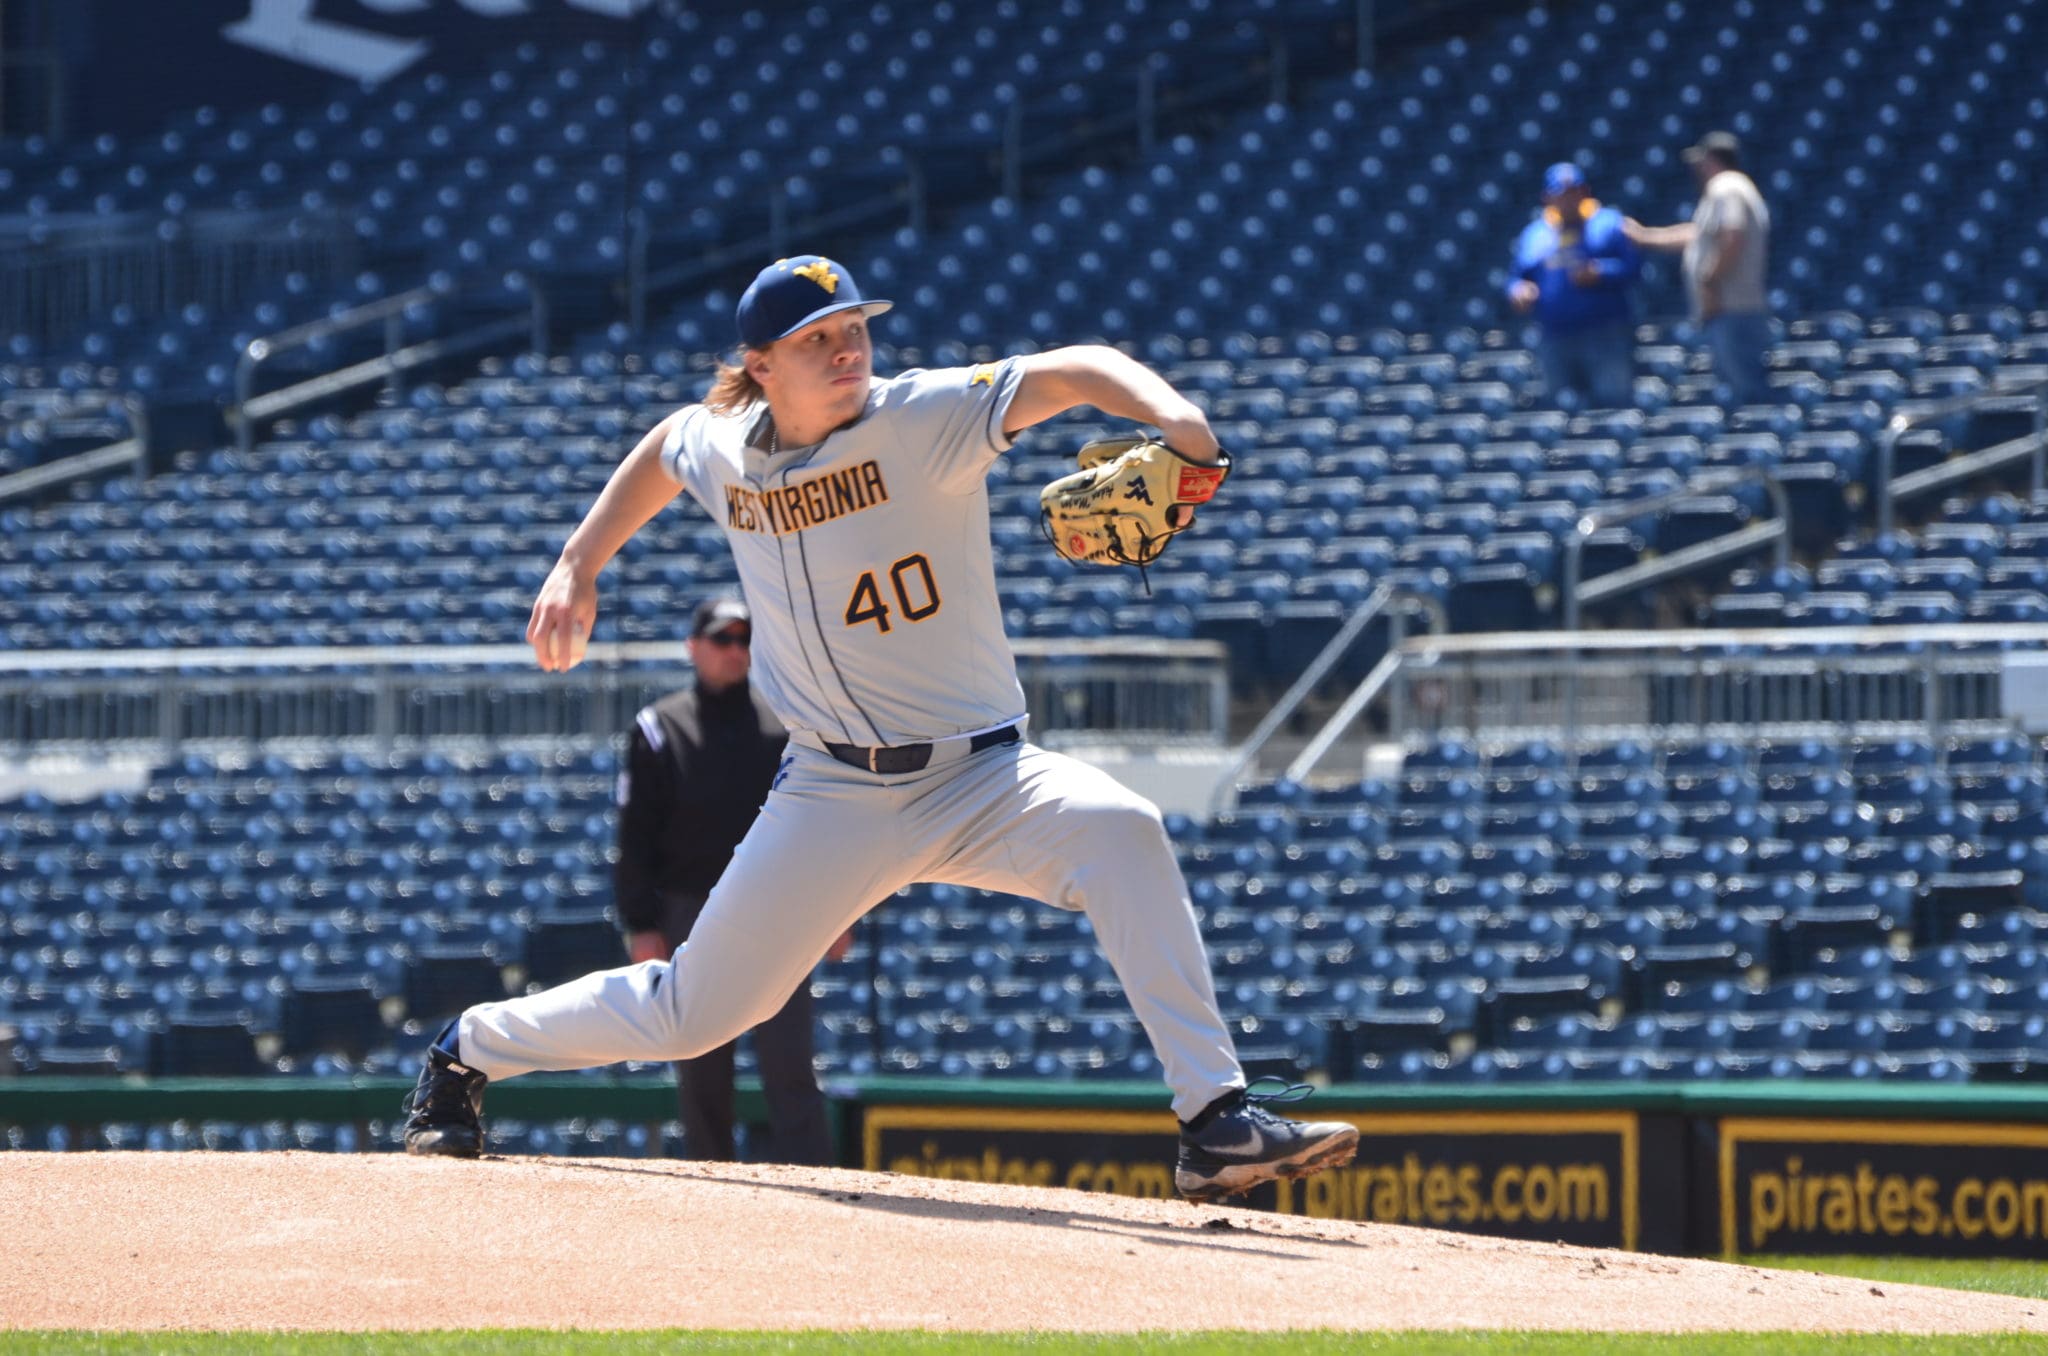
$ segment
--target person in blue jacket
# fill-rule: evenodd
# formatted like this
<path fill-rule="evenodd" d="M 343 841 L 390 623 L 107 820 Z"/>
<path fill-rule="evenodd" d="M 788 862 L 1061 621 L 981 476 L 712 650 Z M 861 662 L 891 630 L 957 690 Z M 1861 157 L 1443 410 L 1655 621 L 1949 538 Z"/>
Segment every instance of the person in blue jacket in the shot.
<path fill-rule="evenodd" d="M 1624 232 L 1625 214 L 1592 198 L 1583 173 L 1572 163 L 1558 163 L 1546 170 L 1542 211 L 1516 239 L 1508 299 L 1518 313 L 1533 314 L 1542 330 L 1538 353 L 1553 400 L 1574 391 L 1580 404 L 1598 408 L 1621 408 L 1632 404 L 1633 352 L 1631 290 L 1641 271 L 1641 253 Z"/>

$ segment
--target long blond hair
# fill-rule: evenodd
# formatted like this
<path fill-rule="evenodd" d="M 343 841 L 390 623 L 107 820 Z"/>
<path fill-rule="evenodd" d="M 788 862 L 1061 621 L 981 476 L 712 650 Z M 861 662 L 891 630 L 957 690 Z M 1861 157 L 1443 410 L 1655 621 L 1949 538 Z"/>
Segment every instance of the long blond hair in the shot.
<path fill-rule="evenodd" d="M 721 362 L 717 367 L 714 382 L 702 402 L 705 407 L 714 413 L 722 415 L 736 414 L 765 399 L 765 391 L 744 365 L 732 365 Z"/>

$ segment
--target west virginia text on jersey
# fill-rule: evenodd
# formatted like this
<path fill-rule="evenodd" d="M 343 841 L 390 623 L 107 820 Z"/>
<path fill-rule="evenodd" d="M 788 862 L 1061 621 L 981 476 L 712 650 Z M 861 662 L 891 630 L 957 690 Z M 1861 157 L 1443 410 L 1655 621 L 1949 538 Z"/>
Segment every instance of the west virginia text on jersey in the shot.
<path fill-rule="evenodd" d="M 852 467 L 760 492 L 738 485 L 725 486 L 728 528 L 779 535 L 796 532 L 887 502 L 890 497 L 876 460 L 869 460 Z"/>

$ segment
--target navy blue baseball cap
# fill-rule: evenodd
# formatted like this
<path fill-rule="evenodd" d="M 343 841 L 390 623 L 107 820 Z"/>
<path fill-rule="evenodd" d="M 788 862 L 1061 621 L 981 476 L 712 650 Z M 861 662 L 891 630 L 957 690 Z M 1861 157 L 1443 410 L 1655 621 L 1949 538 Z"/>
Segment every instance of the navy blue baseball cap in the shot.
<path fill-rule="evenodd" d="M 1543 183 L 1543 197 L 1553 197 L 1575 188 L 1583 187 L 1586 181 L 1583 173 L 1576 165 L 1569 162 L 1560 162 L 1549 167 L 1545 173 Z"/>
<path fill-rule="evenodd" d="M 760 348 L 826 316 L 857 307 L 870 317 L 888 311 L 894 305 L 890 300 L 864 299 L 850 273 L 841 264 L 821 256 L 803 255 L 780 260 L 762 270 L 742 295 L 735 312 L 739 342 L 747 348 Z"/>

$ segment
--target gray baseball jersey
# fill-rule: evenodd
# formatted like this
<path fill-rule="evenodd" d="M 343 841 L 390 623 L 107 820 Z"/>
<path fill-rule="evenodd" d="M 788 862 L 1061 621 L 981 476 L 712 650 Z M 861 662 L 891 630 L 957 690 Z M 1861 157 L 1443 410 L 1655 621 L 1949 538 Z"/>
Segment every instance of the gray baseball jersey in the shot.
<path fill-rule="evenodd" d="M 684 412 L 664 443 L 660 464 L 724 527 L 754 619 L 754 682 L 789 727 L 831 742 L 866 745 L 918 743 L 998 728 L 1021 719 L 1025 709 L 996 591 L 985 476 L 992 461 L 1010 446 L 1002 422 L 1023 374 L 1017 360 L 1009 359 L 976 367 L 910 371 L 873 382 L 863 417 L 812 446 L 770 452 L 772 425 L 764 409 L 722 417 L 699 405 Z"/>

